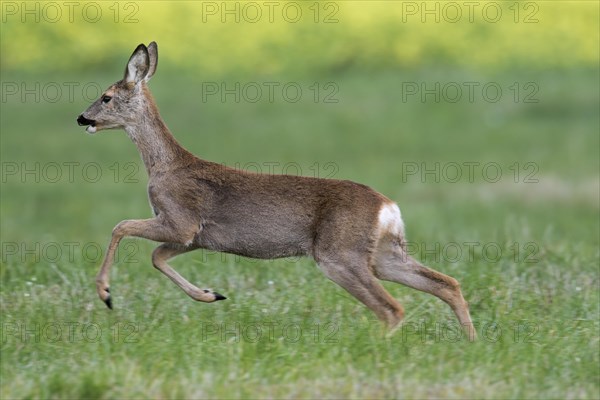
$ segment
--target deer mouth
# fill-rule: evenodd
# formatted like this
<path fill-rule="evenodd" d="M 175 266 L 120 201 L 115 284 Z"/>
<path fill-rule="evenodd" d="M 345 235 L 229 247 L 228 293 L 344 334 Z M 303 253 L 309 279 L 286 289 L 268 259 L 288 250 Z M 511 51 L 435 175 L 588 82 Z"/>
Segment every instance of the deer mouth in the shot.
<path fill-rule="evenodd" d="M 90 120 L 86 118 L 82 114 L 77 118 L 77 122 L 79 126 L 87 126 L 86 131 L 91 134 L 96 132 L 97 128 L 96 127 L 96 121 L 94 120 Z"/>
<path fill-rule="evenodd" d="M 95 133 L 97 130 L 95 123 L 95 122 L 86 127 L 86 132 L 87 132 L 91 134 Z"/>

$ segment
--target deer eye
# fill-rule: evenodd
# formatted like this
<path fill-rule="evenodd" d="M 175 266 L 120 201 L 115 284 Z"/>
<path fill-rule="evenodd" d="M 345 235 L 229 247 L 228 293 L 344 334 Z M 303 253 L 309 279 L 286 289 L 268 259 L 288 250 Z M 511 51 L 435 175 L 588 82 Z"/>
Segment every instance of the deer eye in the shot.
<path fill-rule="evenodd" d="M 110 96 L 103 96 L 102 101 L 102 102 L 106 104 L 107 103 L 111 101 L 112 97 Z"/>

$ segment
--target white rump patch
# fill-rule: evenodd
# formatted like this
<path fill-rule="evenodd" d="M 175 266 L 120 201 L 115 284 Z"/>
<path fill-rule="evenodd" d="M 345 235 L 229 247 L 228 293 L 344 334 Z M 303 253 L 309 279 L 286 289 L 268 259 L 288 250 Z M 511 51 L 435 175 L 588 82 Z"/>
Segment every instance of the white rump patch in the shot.
<path fill-rule="evenodd" d="M 378 219 L 378 227 L 381 233 L 389 232 L 396 236 L 404 236 L 404 225 L 399 207 L 394 203 L 388 203 L 383 205 L 379 212 Z"/>

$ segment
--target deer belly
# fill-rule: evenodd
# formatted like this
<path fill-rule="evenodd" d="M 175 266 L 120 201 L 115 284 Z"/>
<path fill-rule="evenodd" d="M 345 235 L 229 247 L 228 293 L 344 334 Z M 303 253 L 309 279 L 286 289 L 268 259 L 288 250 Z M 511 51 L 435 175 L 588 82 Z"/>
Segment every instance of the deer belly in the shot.
<path fill-rule="evenodd" d="M 302 233 L 300 229 L 292 229 L 275 225 L 268 228 L 238 225 L 229 227 L 215 224 L 206 224 L 197 238 L 197 243 L 200 247 L 212 250 L 225 252 L 252 258 L 268 259 L 308 255 L 312 244 Z"/>

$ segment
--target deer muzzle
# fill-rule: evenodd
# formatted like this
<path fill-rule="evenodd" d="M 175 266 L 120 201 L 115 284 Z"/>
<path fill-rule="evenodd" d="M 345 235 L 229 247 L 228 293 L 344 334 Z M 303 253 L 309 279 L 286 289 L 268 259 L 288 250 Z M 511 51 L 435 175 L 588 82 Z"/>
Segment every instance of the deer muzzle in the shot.
<path fill-rule="evenodd" d="M 94 120 L 90 120 L 84 117 L 82 113 L 81 115 L 78 116 L 77 121 L 78 125 L 81 126 L 95 125 L 95 121 Z"/>
<path fill-rule="evenodd" d="M 78 116 L 77 121 L 77 122 L 79 126 L 87 126 L 86 131 L 89 133 L 95 133 L 96 131 L 96 121 L 94 120 L 90 120 L 86 118 L 82 114 Z"/>

